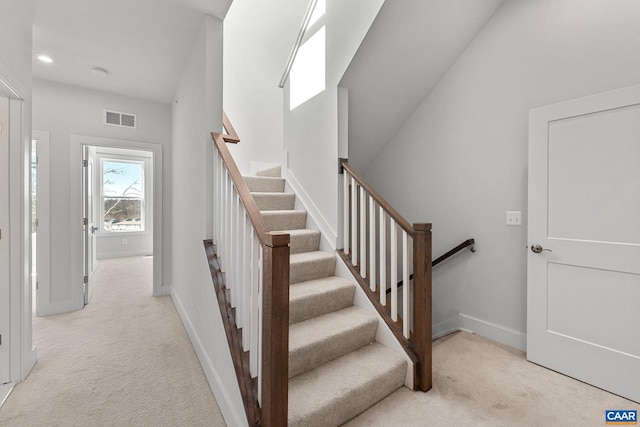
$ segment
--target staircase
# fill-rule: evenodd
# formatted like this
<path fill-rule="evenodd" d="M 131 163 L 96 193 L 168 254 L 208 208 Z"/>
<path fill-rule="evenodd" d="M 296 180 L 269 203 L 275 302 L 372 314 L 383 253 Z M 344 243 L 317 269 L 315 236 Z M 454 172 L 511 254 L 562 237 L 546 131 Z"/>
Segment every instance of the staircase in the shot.
<path fill-rule="evenodd" d="M 290 298 L 288 426 L 338 426 L 358 415 L 403 385 L 407 368 L 405 358 L 374 340 L 379 320 L 375 314 L 353 305 L 356 284 L 335 275 L 336 255 L 319 250 L 321 236 L 319 231 L 307 228 L 307 211 L 295 209 L 295 194 L 284 193 L 285 181 L 280 176 L 280 167 L 259 172 L 255 177 L 244 177 L 269 231 L 283 231 L 290 234 Z"/>

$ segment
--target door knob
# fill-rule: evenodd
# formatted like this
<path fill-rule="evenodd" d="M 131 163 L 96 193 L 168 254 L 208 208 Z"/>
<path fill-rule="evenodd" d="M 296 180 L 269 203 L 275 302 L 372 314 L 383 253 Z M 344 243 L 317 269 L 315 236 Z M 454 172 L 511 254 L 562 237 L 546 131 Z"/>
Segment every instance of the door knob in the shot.
<path fill-rule="evenodd" d="M 535 244 L 531 246 L 531 250 L 535 253 L 540 253 L 544 251 L 547 251 L 552 252 L 552 250 L 550 249 L 543 248 L 542 246 L 538 244 Z"/>
<path fill-rule="evenodd" d="M 99 227 L 91 226 L 91 233 L 93 234 L 97 233 L 95 232 L 98 231 Z"/>

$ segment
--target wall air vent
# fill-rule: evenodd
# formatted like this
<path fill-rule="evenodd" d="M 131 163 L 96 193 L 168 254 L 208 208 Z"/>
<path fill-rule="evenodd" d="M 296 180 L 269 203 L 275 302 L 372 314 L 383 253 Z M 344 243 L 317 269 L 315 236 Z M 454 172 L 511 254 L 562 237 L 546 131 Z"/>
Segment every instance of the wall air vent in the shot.
<path fill-rule="evenodd" d="M 105 126 L 106 125 L 118 126 L 130 128 L 137 128 L 137 115 L 128 113 L 118 112 L 111 111 L 105 110 L 103 117 Z"/>

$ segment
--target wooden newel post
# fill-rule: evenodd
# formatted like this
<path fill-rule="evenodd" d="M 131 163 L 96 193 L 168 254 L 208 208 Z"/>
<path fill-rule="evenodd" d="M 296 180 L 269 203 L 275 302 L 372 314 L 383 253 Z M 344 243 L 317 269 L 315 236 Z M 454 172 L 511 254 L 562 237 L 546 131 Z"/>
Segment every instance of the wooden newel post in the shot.
<path fill-rule="evenodd" d="M 289 332 L 289 280 L 290 250 L 289 246 L 290 238 L 289 234 L 277 233 L 268 233 L 263 262 L 263 314 L 262 337 L 262 398 L 261 425 L 267 427 L 283 427 L 287 425 L 288 413 L 288 354 Z"/>
<path fill-rule="evenodd" d="M 414 317 L 413 322 L 413 332 L 411 338 L 414 350 L 418 357 L 418 361 L 414 383 L 414 389 L 426 392 L 432 388 L 432 237 L 431 233 L 432 225 L 428 223 L 415 223 L 413 227 L 415 233 L 413 237 L 413 269 L 414 273 L 413 308 Z"/>

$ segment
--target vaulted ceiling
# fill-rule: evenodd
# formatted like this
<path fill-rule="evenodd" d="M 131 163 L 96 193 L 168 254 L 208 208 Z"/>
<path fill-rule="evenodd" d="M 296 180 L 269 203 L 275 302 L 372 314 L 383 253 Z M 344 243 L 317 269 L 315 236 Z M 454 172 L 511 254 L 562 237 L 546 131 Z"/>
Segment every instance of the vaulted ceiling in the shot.
<path fill-rule="evenodd" d="M 504 0 L 403 0 L 385 2 L 342 80 L 340 85 L 349 89 L 349 162 L 363 172 L 399 130 L 488 21 Z"/>
<path fill-rule="evenodd" d="M 232 1 L 231 0 L 35 0 L 33 39 L 33 76 L 37 78 L 117 93 L 144 99 L 167 103 L 172 101 L 179 78 L 204 14 L 223 19 Z M 43 63 L 36 59 L 36 54 L 47 54 L 53 58 L 53 63 Z M 109 73 L 105 75 L 92 71 L 95 67 L 105 69 Z"/>

